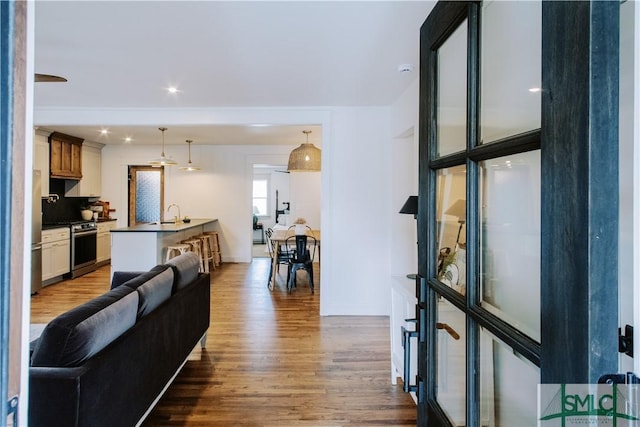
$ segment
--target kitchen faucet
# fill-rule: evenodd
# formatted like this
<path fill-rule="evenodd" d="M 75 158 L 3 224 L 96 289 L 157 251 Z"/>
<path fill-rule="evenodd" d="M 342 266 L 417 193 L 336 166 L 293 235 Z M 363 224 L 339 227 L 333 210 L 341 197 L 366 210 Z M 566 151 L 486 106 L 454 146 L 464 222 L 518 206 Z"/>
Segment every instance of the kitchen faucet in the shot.
<path fill-rule="evenodd" d="M 178 211 L 178 215 L 176 216 L 174 216 L 174 220 L 175 224 L 177 224 L 182 221 L 181 220 L 180 209 L 178 205 L 176 204 L 172 204 L 168 206 L 167 211 L 168 213 L 172 207 L 176 207 Z"/>

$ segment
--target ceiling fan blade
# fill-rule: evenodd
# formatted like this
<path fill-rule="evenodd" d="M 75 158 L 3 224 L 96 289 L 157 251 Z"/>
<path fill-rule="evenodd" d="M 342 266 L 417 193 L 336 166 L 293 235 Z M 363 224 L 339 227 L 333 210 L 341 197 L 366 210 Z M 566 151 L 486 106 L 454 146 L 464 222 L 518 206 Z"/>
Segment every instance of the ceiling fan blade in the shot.
<path fill-rule="evenodd" d="M 67 82 L 67 79 L 59 76 L 44 74 L 35 73 L 35 82 Z"/>

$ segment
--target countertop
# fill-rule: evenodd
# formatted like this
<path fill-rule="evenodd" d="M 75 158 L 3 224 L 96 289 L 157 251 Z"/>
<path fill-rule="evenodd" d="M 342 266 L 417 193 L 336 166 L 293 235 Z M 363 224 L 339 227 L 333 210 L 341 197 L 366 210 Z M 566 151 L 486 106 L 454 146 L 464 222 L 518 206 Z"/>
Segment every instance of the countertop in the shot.
<path fill-rule="evenodd" d="M 42 226 L 42 230 L 47 230 L 63 228 L 69 228 L 70 224 L 43 224 Z M 117 221 L 117 219 L 115 218 L 112 218 L 108 219 L 100 219 L 95 222 L 100 223 Z"/>
<path fill-rule="evenodd" d="M 69 225 L 52 224 L 48 224 L 46 225 L 42 225 L 42 230 L 62 229 L 69 229 Z"/>
<path fill-rule="evenodd" d="M 117 232 L 153 232 L 157 233 L 172 232 L 177 232 L 189 229 L 190 228 L 204 225 L 218 220 L 217 219 L 211 218 L 192 218 L 189 223 L 183 223 L 175 224 L 172 222 L 159 224 L 157 223 L 152 223 L 120 228 L 116 228 L 111 230 L 112 233 Z"/>

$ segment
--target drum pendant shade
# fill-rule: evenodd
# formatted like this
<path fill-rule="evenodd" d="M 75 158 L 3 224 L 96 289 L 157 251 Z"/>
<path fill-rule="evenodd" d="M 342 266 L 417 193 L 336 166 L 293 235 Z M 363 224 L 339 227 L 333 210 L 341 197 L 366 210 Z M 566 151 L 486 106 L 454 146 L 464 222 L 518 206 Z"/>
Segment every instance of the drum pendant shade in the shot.
<path fill-rule="evenodd" d="M 302 132 L 307 136 L 307 142 L 302 144 L 290 153 L 287 170 L 290 172 L 313 171 L 321 171 L 321 150 L 308 142 L 308 136 L 311 131 L 306 130 Z"/>

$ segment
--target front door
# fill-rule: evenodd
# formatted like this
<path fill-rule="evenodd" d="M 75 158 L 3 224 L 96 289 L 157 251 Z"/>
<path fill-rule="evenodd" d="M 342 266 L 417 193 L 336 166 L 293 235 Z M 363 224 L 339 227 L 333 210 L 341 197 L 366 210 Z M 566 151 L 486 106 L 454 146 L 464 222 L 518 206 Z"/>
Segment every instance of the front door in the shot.
<path fill-rule="evenodd" d="M 421 29 L 419 228 L 418 316 L 419 320 L 418 417 L 419 425 L 486 426 L 536 425 L 538 421 L 538 384 L 595 383 L 605 374 L 618 372 L 618 222 L 619 2 L 508 2 L 438 2 Z"/>

